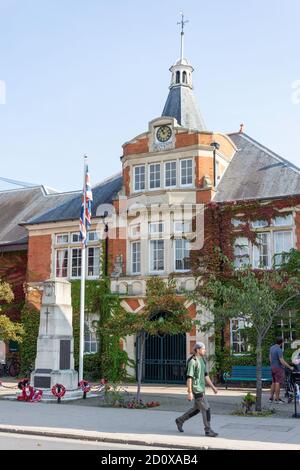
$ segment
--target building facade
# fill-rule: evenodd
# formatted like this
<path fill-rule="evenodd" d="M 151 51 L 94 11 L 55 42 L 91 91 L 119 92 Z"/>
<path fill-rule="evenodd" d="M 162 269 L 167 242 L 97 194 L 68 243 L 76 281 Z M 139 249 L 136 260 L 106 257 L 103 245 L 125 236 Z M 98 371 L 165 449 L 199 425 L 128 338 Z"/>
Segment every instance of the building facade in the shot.
<path fill-rule="evenodd" d="M 282 253 L 294 248 L 300 249 L 300 173 L 296 167 L 242 132 L 228 135 L 207 130 L 193 94 L 193 68 L 183 56 L 170 68 L 171 82 L 167 99 L 161 116 L 149 122 L 146 131 L 124 143 L 121 161 L 121 173 L 94 187 L 92 222 L 88 240 L 86 268 L 88 279 L 95 280 L 100 277 L 100 261 L 105 223 L 108 227 L 108 251 L 112 291 L 119 293 L 124 308 L 137 314 L 143 309 L 147 279 L 154 275 L 167 280 L 171 275 L 176 281 L 178 293 L 195 290 L 196 282 L 191 270 L 190 255 L 192 250 L 199 250 L 204 245 L 213 251 L 214 246 L 226 243 L 222 234 L 222 217 L 217 225 L 206 226 L 205 210 L 232 204 L 253 202 L 264 210 L 265 206 L 278 206 L 278 215 L 264 224 L 260 217 L 252 223 L 251 230 L 259 232 L 260 246 L 253 245 L 242 235 L 236 238 L 231 253 L 237 268 L 247 260 L 254 267 L 261 269 L 270 268 L 275 256 L 279 260 Z M 39 216 L 27 219 L 25 226 L 28 233 L 27 300 L 39 307 L 43 282 L 51 278 L 79 279 L 81 275 L 81 253 L 78 223 L 82 196 L 77 193 Z M 180 382 L 184 380 L 185 361 L 197 339 L 205 342 L 209 356 L 214 353 L 214 339 L 195 330 L 175 337 L 149 338 L 146 345 L 144 380 L 154 382 Z M 227 339 L 234 353 L 243 353 L 239 319 L 231 323 Z M 87 319 L 85 341 L 86 353 L 97 351 L 97 339 Z M 134 360 L 139 342 L 134 338 L 128 338 L 123 345 Z M 197 306 L 187 300 L 185 304 L 192 317 L 202 319 Z M 238 230 L 239 222 L 237 217 L 231 221 L 230 232 Z"/>

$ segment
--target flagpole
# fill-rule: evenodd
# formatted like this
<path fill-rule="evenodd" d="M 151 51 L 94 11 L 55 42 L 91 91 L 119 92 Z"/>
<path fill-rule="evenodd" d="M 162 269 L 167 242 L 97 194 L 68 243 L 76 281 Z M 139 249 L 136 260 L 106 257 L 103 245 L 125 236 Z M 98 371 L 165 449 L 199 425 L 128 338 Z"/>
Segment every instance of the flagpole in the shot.
<path fill-rule="evenodd" d="M 83 378 L 83 367 L 84 345 L 84 324 L 85 302 L 85 293 L 86 261 L 85 263 L 86 257 L 86 241 L 84 240 L 82 241 L 81 262 L 81 279 L 80 302 L 80 336 L 79 359 L 79 383 Z M 87 156 L 84 156 L 84 171 L 83 194 L 84 208 L 83 215 L 84 220 L 83 221 L 85 227 L 86 225 L 85 221 L 86 215 L 86 174 L 87 160 Z"/>

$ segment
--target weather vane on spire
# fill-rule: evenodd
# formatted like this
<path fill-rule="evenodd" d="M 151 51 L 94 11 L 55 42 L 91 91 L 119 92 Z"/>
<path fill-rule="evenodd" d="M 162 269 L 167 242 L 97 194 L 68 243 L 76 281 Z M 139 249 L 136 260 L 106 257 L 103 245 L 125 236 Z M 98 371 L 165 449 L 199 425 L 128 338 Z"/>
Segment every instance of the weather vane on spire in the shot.
<path fill-rule="evenodd" d="M 181 21 L 176 23 L 179 25 L 181 25 L 181 60 L 183 60 L 184 52 L 184 30 L 185 24 L 189 22 L 189 20 L 184 20 L 184 13 L 182 12 L 180 12 L 181 16 Z"/>

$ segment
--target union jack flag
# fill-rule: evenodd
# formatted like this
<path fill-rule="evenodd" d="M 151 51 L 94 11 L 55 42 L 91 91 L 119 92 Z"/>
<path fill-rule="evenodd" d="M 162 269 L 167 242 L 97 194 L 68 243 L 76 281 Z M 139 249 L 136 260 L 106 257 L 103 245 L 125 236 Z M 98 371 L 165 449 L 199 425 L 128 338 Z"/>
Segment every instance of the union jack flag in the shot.
<path fill-rule="evenodd" d="M 86 164 L 85 171 L 85 182 L 83 190 L 82 203 L 81 207 L 80 222 L 80 239 L 83 245 L 87 245 L 87 233 L 89 228 L 91 224 L 91 217 L 92 203 L 93 199 L 91 187 L 89 171 L 88 172 L 88 167 Z"/>

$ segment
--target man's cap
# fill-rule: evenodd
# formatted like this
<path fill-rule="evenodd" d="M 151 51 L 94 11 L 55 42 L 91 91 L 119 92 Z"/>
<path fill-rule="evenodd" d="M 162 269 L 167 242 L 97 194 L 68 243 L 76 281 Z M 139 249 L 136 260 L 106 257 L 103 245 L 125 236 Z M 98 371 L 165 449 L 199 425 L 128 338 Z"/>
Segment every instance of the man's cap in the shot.
<path fill-rule="evenodd" d="M 194 351 L 198 349 L 200 349 L 205 348 L 205 344 L 202 342 L 196 342 L 193 349 L 194 349 Z"/>

